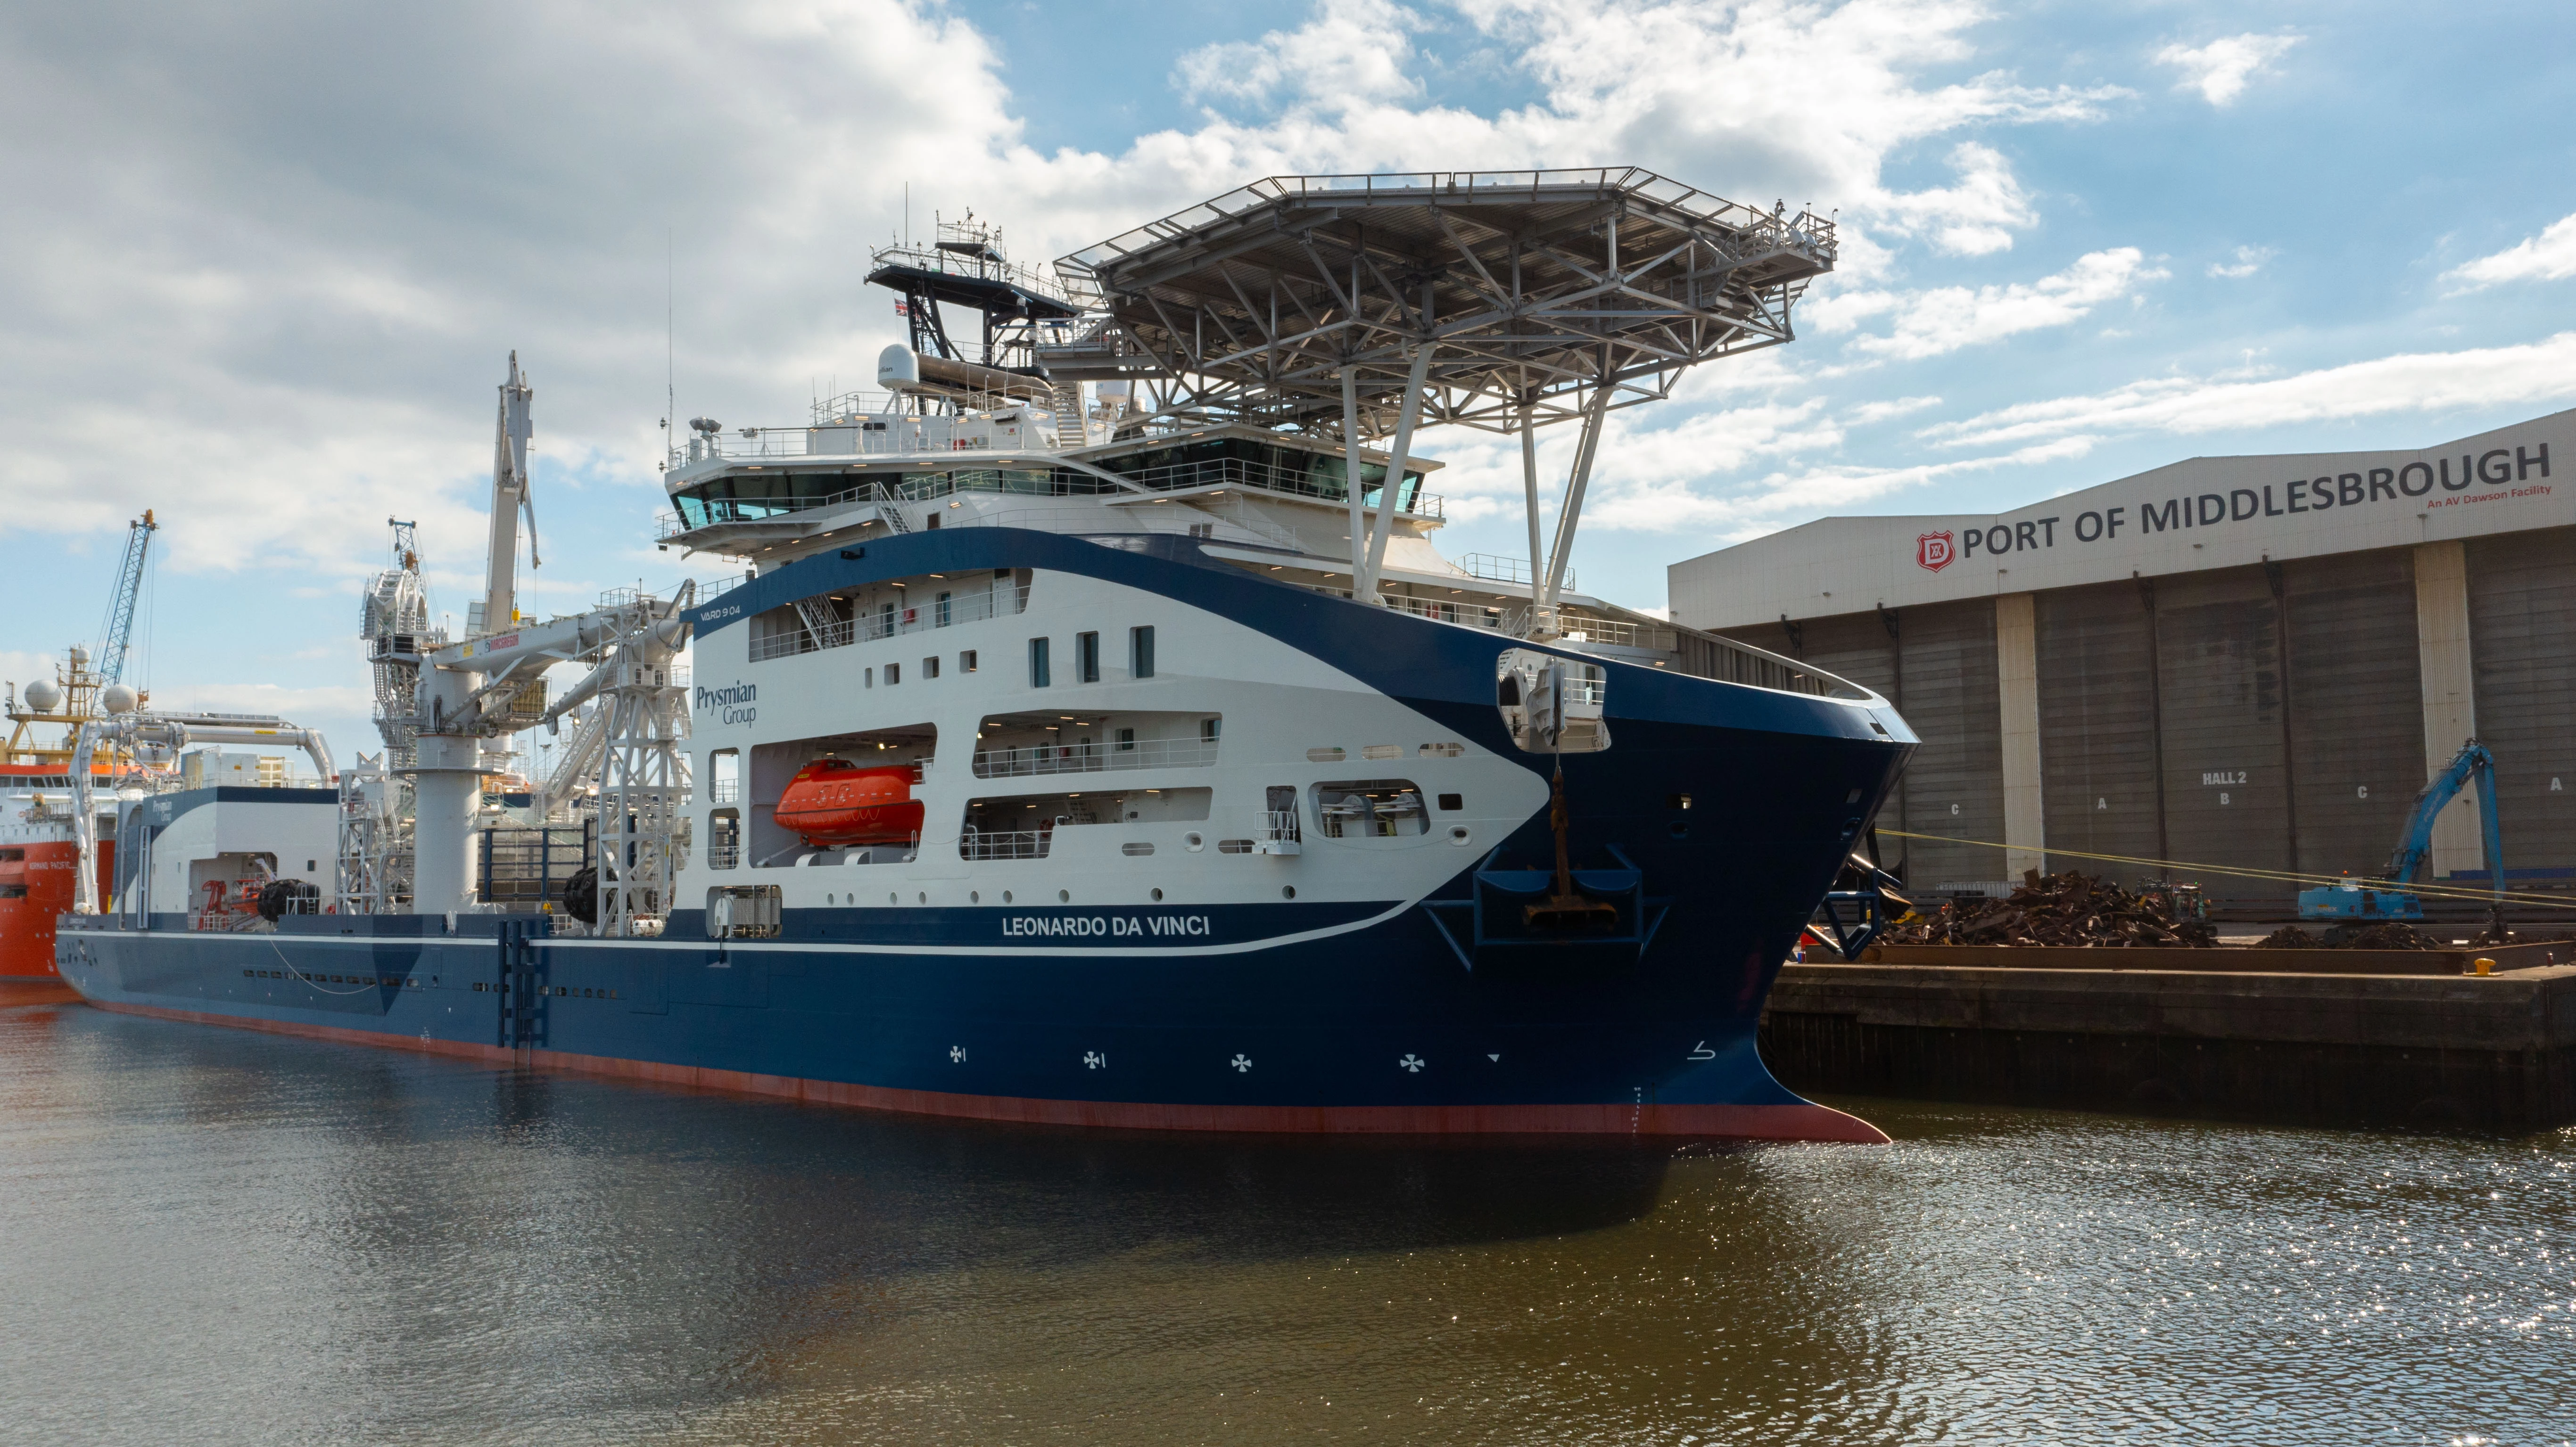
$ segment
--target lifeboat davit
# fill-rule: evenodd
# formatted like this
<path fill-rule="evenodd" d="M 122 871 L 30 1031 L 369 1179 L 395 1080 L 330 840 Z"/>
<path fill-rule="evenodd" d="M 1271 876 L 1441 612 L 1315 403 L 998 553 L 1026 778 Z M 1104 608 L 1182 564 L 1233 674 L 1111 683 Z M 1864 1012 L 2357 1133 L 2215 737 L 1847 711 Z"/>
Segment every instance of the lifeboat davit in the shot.
<path fill-rule="evenodd" d="M 818 847 L 907 843 L 919 836 L 924 818 L 923 805 L 911 797 L 912 765 L 862 767 L 843 759 L 828 757 L 812 761 L 800 769 L 783 792 L 773 812 L 777 824 L 797 833 L 806 845 Z"/>

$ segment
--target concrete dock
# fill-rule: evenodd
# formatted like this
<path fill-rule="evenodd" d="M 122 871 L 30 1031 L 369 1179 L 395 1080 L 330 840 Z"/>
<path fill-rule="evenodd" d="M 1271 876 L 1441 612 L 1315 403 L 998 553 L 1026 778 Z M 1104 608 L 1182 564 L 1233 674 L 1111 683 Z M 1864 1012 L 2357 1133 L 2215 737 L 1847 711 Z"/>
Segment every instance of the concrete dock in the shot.
<path fill-rule="evenodd" d="M 1772 991 L 1760 1039 L 1764 1057 L 1782 1082 L 1797 1090 L 2329 1125 L 2451 1127 L 2523 1132 L 2576 1123 L 2576 964 L 2514 969 L 2492 975 L 2279 973 L 2217 968 L 2117 968 L 2102 949 L 2081 968 L 1877 963 L 1789 964 Z"/>

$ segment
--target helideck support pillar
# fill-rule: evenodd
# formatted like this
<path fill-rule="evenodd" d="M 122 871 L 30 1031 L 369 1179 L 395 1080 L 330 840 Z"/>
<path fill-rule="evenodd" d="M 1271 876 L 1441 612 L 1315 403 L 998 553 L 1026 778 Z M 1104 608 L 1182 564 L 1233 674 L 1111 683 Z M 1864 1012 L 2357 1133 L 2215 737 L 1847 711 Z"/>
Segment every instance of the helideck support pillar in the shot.
<path fill-rule="evenodd" d="M 1345 365 L 1340 370 L 1343 417 L 1343 433 L 1351 568 L 1354 598 L 1359 596 L 1366 563 L 1366 519 L 1363 511 L 1360 445 L 1355 366 Z"/>
<path fill-rule="evenodd" d="M 1523 394 L 1520 429 L 1528 532 L 1532 605 L 1526 631 L 1533 638 L 1553 636 L 1553 608 L 1542 612 L 1543 584 L 1541 543 L 1542 533 L 1538 482 L 1533 399 Z"/>
<path fill-rule="evenodd" d="M 1436 348 L 1428 337 L 1417 346 L 1401 402 L 1399 418 L 1368 548 L 1365 579 L 1354 589 L 1355 597 L 1383 607 L 1376 588 L 1399 500 L 1412 437 L 1420 415 L 1427 375 Z"/>
<path fill-rule="evenodd" d="M 1543 597 L 1534 601 L 1534 619 L 1544 619 L 1548 637 L 1554 633 L 1557 605 L 1568 566 L 1592 463 L 1612 390 L 1606 378 L 1596 389 L 1585 416 L 1564 502 L 1560 508 L 1554 543 L 1546 568 Z"/>

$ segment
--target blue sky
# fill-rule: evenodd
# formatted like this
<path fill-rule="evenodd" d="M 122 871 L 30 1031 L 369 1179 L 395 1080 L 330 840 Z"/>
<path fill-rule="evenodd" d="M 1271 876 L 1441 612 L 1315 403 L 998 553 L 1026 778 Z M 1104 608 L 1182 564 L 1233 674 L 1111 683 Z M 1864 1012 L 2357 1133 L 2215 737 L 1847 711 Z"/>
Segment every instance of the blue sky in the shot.
<path fill-rule="evenodd" d="M 166 523 L 149 612 L 149 682 L 163 703 L 282 711 L 328 729 L 342 757 L 374 746 L 353 637 L 358 583 L 382 560 L 387 513 L 419 518 L 443 604 L 476 592 L 494 386 L 513 347 L 537 382 L 538 606 L 570 610 L 617 584 L 668 585 L 693 567 L 651 549 L 669 279 L 680 415 L 792 423 L 818 380 L 860 381 L 896 323 L 855 274 L 901 213 L 976 207 L 1036 262 L 1269 172 L 1637 163 L 1733 198 L 1841 209 L 1844 264 L 1803 303 L 1798 343 L 1696 373 L 1673 402 L 1625 413 L 1603 452 L 1576 562 L 1587 585 L 1634 606 L 1661 605 L 1664 564 L 1828 513 L 1989 511 L 2195 455 L 2420 444 L 2576 404 L 2576 44 L 2567 7 L 2278 6 L 1497 0 L 1258 7 L 823 0 L 723 7 L 484 4 L 380 14 L 289 2 L 230 13 L 24 7 L 0 17 L 0 170 L 14 203 L 0 219 L 0 561 L 9 581 L 0 675 L 23 682 L 66 643 L 95 635 L 125 519 L 150 505 Z M 1434 434 L 1458 552 L 1522 553 L 1514 458 L 1488 438 Z"/>

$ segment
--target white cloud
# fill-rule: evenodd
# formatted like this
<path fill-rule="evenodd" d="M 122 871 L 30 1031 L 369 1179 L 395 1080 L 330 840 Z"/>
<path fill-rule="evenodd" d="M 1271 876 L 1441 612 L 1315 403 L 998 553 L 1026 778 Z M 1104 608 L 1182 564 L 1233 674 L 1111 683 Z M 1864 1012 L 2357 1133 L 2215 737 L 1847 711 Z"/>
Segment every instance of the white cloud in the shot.
<path fill-rule="evenodd" d="M 1960 178 L 1955 185 L 1910 192 L 1889 183 L 1884 170 L 1898 152 L 1982 124 L 2092 121 L 2120 88 L 2026 87 L 1997 71 L 1937 86 L 1916 79 L 1922 71 L 1973 59 L 1967 33 L 1987 17 L 1980 7 L 1955 0 L 1858 0 L 1832 7 L 1789 0 L 1606 0 L 1462 0 L 1461 10 L 1523 52 L 1523 64 L 1547 85 L 1545 105 L 1498 118 L 1500 129 L 1551 143 L 1554 153 L 1633 157 L 1707 178 L 1712 189 L 1749 201 L 1808 202 L 1964 253 L 1997 249 L 2035 217 L 1999 152 L 1982 145 L 1953 146 L 1949 157 Z"/>
<path fill-rule="evenodd" d="M 2467 263 L 2444 274 L 2444 280 L 2454 283 L 2456 291 L 2474 290 L 2506 282 L 2533 280 L 2557 280 L 2576 275 L 2576 214 L 2553 223 L 2538 236 L 2526 238 L 2514 246 Z"/>
<path fill-rule="evenodd" d="M 1851 409 L 1846 415 L 1845 421 L 1855 426 L 1869 425 L 1908 415 L 1940 404 L 1942 399 L 1935 396 L 1918 396 L 1864 403 Z"/>
<path fill-rule="evenodd" d="M 1978 143 L 1963 143 L 1952 151 L 1950 160 L 1960 179 L 1954 186 L 1885 197 L 1872 208 L 1898 231 L 1928 233 L 1938 249 L 1958 255 L 1982 255 L 2011 248 L 2014 230 L 2036 225 L 2037 214 L 2002 154 Z"/>
<path fill-rule="evenodd" d="M 1384 0 L 1324 0 L 1311 20 L 1294 30 L 1272 30 L 1254 41 L 1216 43 L 1186 54 L 1175 69 L 1174 81 L 1192 100 L 1264 103 L 1291 98 L 1337 113 L 1411 98 L 1422 86 L 1403 70 L 1413 56 L 1409 32 L 1421 26 L 1420 17 Z"/>
<path fill-rule="evenodd" d="M 2529 344 L 2450 352 L 2397 355 L 2276 378 L 2252 379 L 2174 377 L 2142 381 L 2101 393 L 2017 405 L 1924 429 L 1920 436 L 1949 445 L 1989 447 L 2073 436 L 2144 432 L 2191 434 L 2398 413 L 2522 405 L 2576 398 L 2576 330 Z"/>
<path fill-rule="evenodd" d="M 1976 288 L 1949 287 L 1910 292 L 1847 293 L 1825 302 L 1823 331 L 1851 329 L 1860 319 L 1882 314 L 1893 315 L 1894 327 L 1888 334 L 1861 334 L 1848 345 L 1857 352 L 1900 361 L 1917 360 L 2081 320 L 2097 306 L 2131 292 L 2138 285 L 2167 277 L 2165 270 L 2149 266 L 2139 248 L 2125 247 L 2086 254 L 2061 272 L 2032 281 Z"/>
<path fill-rule="evenodd" d="M 1778 472 L 1720 493 L 1695 491 L 1676 479 L 1632 489 L 1601 509 L 1597 521 L 1601 527 L 1665 531 L 1713 531 L 1729 543 L 1763 535 L 1811 518 L 1849 509 L 1898 492 L 1958 476 L 2004 467 L 2032 465 L 2081 457 L 2092 448 L 2092 438 L 2064 437 L 1989 456 L 1895 467 L 1837 465 Z"/>
<path fill-rule="evenodd" d="M 2178 90 L 2197 90 L 2211 106 L 2225 108 L 2240 96 L 2253 77 L 2305 39 L 2302 35 L 2286 32 L 2274 35 L 2244 34 L 2217 39 L 2201 47 L 2187 47 L 2177 43 L 2165 46 L 2153 57 L 2158 63 L 2179 69 L 2184 77 L 2173 87 Z"/>
<path fill-rule="evenodd" d="M 421 518 L 427 554 L 441 568 L 477 559 L 489 390 L 513 345 L 537 379 L 540 471 L 568 459 L 606 484 L 580 501 L 604 536 L 656 509 L 665 246 L 676 254 L 681 413 L 773 422 L 810 377 L 860 378 L 894 329 L 886 297 L 824 281 L 846 274 L 852 246 L 893 233 L 909 177 L 914 225 L 976 203 L 1006 222 L 1015 255 L 1037 262 L 1267 173 L 1634 160 L 1728 195 L 1842 209 L 1848 275 L 1886 257 L 1866 228 L 1964 253 L 1999 249 L 2036 214 L 2001 151 L 1966 136 L 1981 126 L 2089 121 L 2115 89 L 2026 86 L 1995 71 L 1957 79 L 1984 11 L 1960 1 L 1461 0 L 1460 12 L 1540 83 L 1537 102 L 1488 116 L 1420 102 L 1415 13 L 1381 0 L 1329 0 L 1296 24 L 1183 57 L 1177 79 L 1216 114 L 1108 153 L 1026 147 L 994 48 L 953 11 L 886 0 L 831 0 L 630 14 L 575 3 L 514 15 L 504 44 L 487 11 L 350 9 L 291 3 L 129 30 L 105 19 L 0 17 L 0 181 L 17 201 L 1 215 L 0 427 L 49 439 L 0 472 L 0 515 L 9 531 L 111 532 L 145 505 L 163 508 L 171 566 L 189 574 L 279 563 L 326 587 L 366 572 L 388 511 Z M 1911 190 L 1886 177 L 1893 156 L 1946 143 L 1951 184 Z"/>
<path fill-rule="evenodd" d="M 2207 276 L 2216 279 L 2240 279 L 2254 274 L 2277 253 L 2270 247 L 2238 246 L 2234 250 L 2235 261 L 2226 263 L 2214 262 L 2207 268 Z"/>

